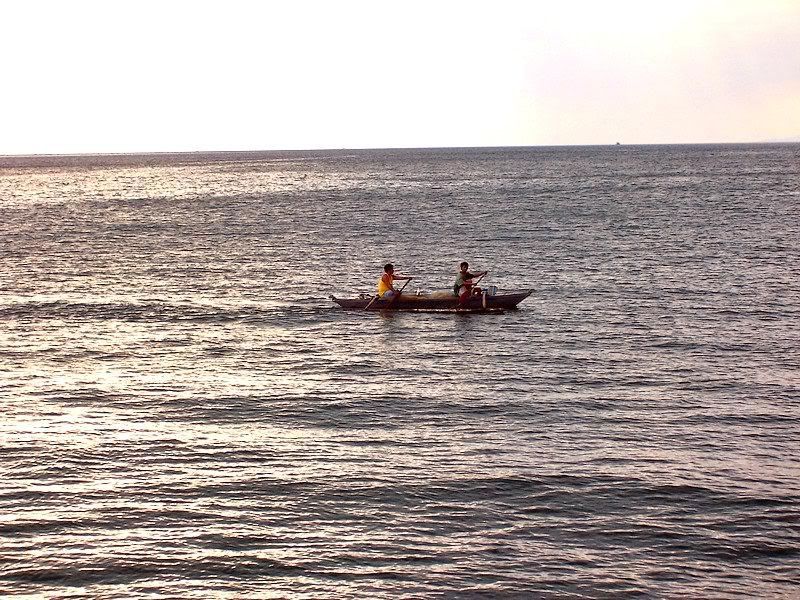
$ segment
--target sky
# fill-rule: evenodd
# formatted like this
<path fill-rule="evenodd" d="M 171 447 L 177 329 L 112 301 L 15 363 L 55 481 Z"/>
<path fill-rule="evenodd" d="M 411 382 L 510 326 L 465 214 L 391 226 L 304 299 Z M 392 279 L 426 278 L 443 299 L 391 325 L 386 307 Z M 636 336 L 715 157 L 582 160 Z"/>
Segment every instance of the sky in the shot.
<path fill-rule="evenodd" d="M 3 4 L 0 25 L 0 154 L 42 154 L 294 149 L 665 143 L 754 142 L 800 139 L 800 0 L 551 0 L 415 1 L 288 0 L 277 2 L 148 0 L 59 2 L 13 0 Z"/>

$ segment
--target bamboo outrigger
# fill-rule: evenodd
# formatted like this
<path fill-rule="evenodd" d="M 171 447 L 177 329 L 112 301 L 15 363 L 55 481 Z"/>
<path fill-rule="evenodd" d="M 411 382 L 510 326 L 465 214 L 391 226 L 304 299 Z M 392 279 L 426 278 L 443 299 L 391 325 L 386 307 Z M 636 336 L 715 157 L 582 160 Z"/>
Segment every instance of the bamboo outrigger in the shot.
<path fill-rule="evenodd" d="M 383 310 L 402 311 L 436 311 L 459 312 L 497 312 L 516 309 L 518 304 L 531 295 L 533 289 L 527 289 L 491 294 L 484 290 L 479 294 L 473 295 L 463 302 L 455 295 L 440 292 L 431 294 L 405 294 L 389 299 L 385 299 L 363 294 L 356 298 L 344 299 L 331 296 L 330 299 L 345 309 L 379 311 Z"/>

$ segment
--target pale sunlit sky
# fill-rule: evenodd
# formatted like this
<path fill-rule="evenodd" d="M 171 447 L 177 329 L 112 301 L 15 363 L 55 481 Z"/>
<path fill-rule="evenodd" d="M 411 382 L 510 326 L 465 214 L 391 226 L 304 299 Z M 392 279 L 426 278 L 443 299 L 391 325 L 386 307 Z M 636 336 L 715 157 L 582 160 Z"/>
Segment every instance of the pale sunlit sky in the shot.
<path fill-rule="evenodd" d="M 552 0 L 459 2 L 453 1 L 262 1 L 13 1 L 3 4 L 0 26 L 0 154 L 345 148 L 538 145 L 636 143 L 753 142 L 800 138 L 800 0 Z"/>

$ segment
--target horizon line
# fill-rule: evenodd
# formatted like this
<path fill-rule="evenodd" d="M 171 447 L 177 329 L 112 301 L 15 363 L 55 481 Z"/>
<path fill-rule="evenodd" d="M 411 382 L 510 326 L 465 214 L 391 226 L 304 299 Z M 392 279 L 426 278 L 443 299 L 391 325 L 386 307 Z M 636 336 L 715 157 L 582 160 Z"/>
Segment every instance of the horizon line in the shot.
<path fill-rule="evenodd" d="M 503 149 L 593 147 L 643 147 L 666 146 L 725 146 L 748 145 L 783 145 L 800 144 L 800 138 L 781 139 L 751 142 L 665 142 L 625 143 L 621 142 L 586 144 L 541 144 L 525 145 L 447 146 L 344 147 L 306 148 L 215 150 L 208 149 L 200 150 L 169 150 L 147 151 L 113 152 L 40 153 L 10 154 L 0 154 L 0 158 L 28 158 L 73 157 L 130 156 L 174 155 L 229 154 L 275 153 L 286 152 L 331 152 L 352 151 L 356 152 L 375 151 L 416 150 L 464 150 L 473 149 L 480 150 Z"/>

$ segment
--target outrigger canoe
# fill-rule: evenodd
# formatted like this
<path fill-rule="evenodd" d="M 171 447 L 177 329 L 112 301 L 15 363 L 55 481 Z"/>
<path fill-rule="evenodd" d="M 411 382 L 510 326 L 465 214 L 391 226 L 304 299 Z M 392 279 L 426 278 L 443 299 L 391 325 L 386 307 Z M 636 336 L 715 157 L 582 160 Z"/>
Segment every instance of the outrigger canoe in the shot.
<path fill-rule="evenodd" d="M 387 300 L 364 294 L 352 299 L 343 299 L 330 296 L 331 300 L 345 309 L 378 311 L 382 310 L 405 311 L 437 311 L 460 312 L 497 312 L 516 309 L 518 304 L 532 294 L 532 289 L 490 294 L 486 291 L 478 295 L 471 296 L 467 301 L 462 303 L 457 296 L 444 292 L 436 292 L 429 294 L 402 294 L 393 300 Z"/>

